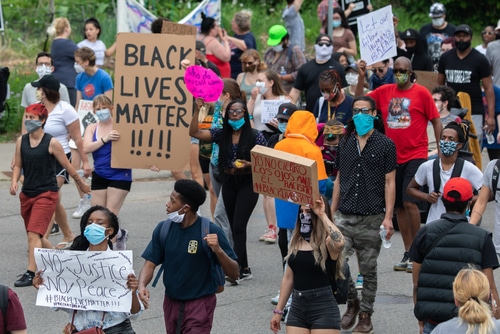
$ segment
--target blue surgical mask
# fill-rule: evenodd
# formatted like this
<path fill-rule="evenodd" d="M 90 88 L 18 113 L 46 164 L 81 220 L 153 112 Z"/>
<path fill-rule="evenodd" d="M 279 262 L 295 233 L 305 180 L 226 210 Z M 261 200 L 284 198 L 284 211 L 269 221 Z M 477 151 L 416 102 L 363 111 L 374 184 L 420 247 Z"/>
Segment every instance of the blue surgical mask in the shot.
<path fill-rule="evenodd" d="M 439 143 L 440 151 L 443 155 L 444 156 L 448 157 L 452 155 L 453 155 L 457 148 L 458 142 L 441 140 L 440 141 Z"/>
<path fill-rule="evenodd" d="M 107 108 L 105 109 L 97 110 L 96 113 L 97 118 L 101 121 L 105 121 L 111 118 L 110 110 Z"/>
<path fill-rule="evenodd" d="M 91 245 L 98 245 L 102 243 L 106 238 L 106 233 L 105 235 L 106 228 L 97 224 L 93 223 L 91 224 L 86 226 L 85 230 L 84 231 L 84 235 Z"/>
<path fill-rule="evenodd" d="M 356 131 L 359 136 L 363 136 L 373 129 L 375 116 L 369 114 L 359 113 L 352 117 L 356 130 Z"/>
<path fill-rule="evenodd" d="M 176 223 L 180 223 L 183 221 L 185 214 L 179 214 L 179 212 L 182 208 L 180 210 L 169 213 L 167 213 L 167 218 L 171 220 L 172 222 Z"/>
<path fill-rule="evenodd" d="M 283 123 L 278 123 L 278 128 L 281 133 L 285 133 L 286 129 L 288 123 L 286 122 L 281 122 Z"/>
<path fill-rule="evenodd" d="M 310 239 L 312 227 L 312 221 L 311 214 L 309 213 L 300 213 L 300 225 L 301 223 L 300 229 L 300 233 L 303 238 L 307 241 L 311 240 Z"/>
<path fill-rule="evenodd" d="M 229 119 L 228 121 L 229 125 L 234 129 L 232 130 L 238 130 L 243 126 L 245 122 L 245 118 L 243 117 L 238 120 L 233 120 Z"/>
<path fill-rule="evenodd" d="M 261 82 L 259 81 L 255 83 L 255 86 L 259 88 L 259 94 L 263 95 L 264 94 L 268 91 L 269 88 L 267 87 L 266 86 L 265 82 Z"/>
<path fill-rule="evenodd" d="M 31 133 L 37 130 L 42 127 L 42 122 L 38 120 L 25 120 L 24 122 L 27 133 Z"/>
<path fill-rule="evenodd" d="M 332 23 L 332 27 L 335 28 L 340 27 L 341 25 L 341 20 L 333 20 Z"/>

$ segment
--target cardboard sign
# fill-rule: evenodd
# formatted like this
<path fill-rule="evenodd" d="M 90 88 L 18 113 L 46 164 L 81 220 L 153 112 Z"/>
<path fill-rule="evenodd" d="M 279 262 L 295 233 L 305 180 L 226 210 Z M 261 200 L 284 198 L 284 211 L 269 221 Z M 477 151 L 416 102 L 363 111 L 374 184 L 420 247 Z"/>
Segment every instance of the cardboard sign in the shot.
<path fill-rule="evenodd" d="M 161 33 L 164 34 L 188 35 L 196 35 L 197 33 L 197 29 L 195 26 L 186 24 L 181 24 L 165 20 L 163 20 L 162 25 L 162 29 Z"/>
<path fill-rule="evenodd" d="M 78 109 L 77 113 L 80 121 L 80 127 L 82 135 L 83 135 L 86 129 L 89 124 L 97 123 L 98 119 L 96 115 L 93 112 L 93 101 L 89 100 L 80 100 L 79 102 Z"/>
<path fill-rule="evenodd" d="M 359 17 L 357 22 L 358 26 L 360 51 L 361 59 L 365 60 L 368 65 L 390 58 L 397 55 L 394 27 L 393 23 L 392 6 L 389 5 L 381 9 Z"/>
<path fill-rule="evenodd" d="M 35 248 L 35 258 L 38 270 L 43 271 L 42 276 L 44 284 L 39 288 L 36 301 L 37 306 L 59 307 L 68 309 L 125 312 L 130 312 L 132 300 L 132 291 L 127 288 L 127 276 L 133 272 L 133 256 L 132 251 L 108 251 L 104 252 L 74 251 Z"/>
<path fill-rule="evenodd" d="M 193 109 L 193 100 L 184 84 L 184 70 L 181 65 L 181 60 L 187 59 L 194 63 L 195 35 L 120 33 L 117 37 L 114 100 L 114 129 L 120 133 L 120 140 L 112 142 L 111 166 L 118 168 L 139 168 L 148 169 L 153 165 L 165 170 L 181 170 L 188 164 L 190 141 L 188 131 Z"/>
<path fill-rule="evenodd" d="M 212 70 L 205 68 L 201 66 L 189 66 L 186 70 L 184 77 L 184 79 L 187 88 L 192 95 L 196 98 L 203 98 L 205 102 L 214 102 L 218 100 L 224 88 L 224 84 L 222 80 Z"/>
<path fill-rule="evenodd" d="M 437 80 L 438 76 L 438 73 L 430 71 L 414 71 L 415 74 L 417 79 L 417 83 L 425 87 L 431 92 L 437 86 L 438 86 Z"/>
<path fill-rule="evenodd" d="M 260 193 L 272 197 L 281 199 L 298 204 L 312 204 L 314 200 L 320 198 L 316 161 L 285 152 L 280 151 L 258 145 L 256 145 L 251 151 L 252 172 L 253 188 L 254 192 Z"/>
<path fill-rule="evenodd" d="M 276 117 L 278 110 L 278 109 L 281 104 L 290 102 L 290 101 L 286 99 L 270 100 L 265 100 L 261 99 L 261 123 L 269 123 Z"/>

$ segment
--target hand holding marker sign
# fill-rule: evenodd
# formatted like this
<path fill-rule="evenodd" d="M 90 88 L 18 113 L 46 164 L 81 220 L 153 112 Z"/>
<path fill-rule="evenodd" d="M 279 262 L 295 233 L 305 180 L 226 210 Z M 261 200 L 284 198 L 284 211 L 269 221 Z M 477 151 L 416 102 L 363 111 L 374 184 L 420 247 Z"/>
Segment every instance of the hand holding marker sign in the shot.
<path fill-rule="evenodd" d="M 213 102 L 217 101 L 221 94 L 223 90 L 224 85 L 222 80 L 211 70 L 200 66 L 191 66 L 186 69 L 184 77 L 185 84 L 188 91 L 196 98 L 202 98 L 206 102 Z"/>

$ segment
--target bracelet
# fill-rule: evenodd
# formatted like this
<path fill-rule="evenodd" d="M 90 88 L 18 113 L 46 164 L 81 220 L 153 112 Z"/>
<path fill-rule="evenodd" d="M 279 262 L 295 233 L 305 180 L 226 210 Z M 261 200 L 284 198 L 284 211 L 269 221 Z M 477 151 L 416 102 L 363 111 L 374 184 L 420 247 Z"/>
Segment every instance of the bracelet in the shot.
<path fill-rule="evenodd" d="M 277 314 L 284 315 L 284 311 L 277 309 L 276 309 L 272 311 L 274 312 L 272 313 Z"/>
<path fill-rule="evenodd" d="M 253 120 L 254 119 L 253 115 L 249 115 L 249 120 Z"/>
<path fill-rule="evenodd" d="M 101 139 L 101 140 L 104 145 L 106 144 L 106 143 L 103 138 L 102 136 Z"/>

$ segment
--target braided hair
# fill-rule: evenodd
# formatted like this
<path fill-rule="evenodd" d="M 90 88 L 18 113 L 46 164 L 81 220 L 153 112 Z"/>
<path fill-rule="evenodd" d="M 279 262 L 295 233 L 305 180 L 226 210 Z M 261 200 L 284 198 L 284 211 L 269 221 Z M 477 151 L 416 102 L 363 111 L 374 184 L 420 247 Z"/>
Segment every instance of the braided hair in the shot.
<path fill-rule="evenodd" d="M 468 139 L 469 127 L 465 122 L 459 122 L 453 121 L 449 123 L 442 129 L 452 129 L 456 131 L 458 135 L 458 142 L 464 144 L 466 143 Z"/>
<path fill-rule="evenodd" d="M 75 250 L 84 251 L 88 249 L 90 244 L 86 237 L 84 236 L 84 232 L 91 214 L 96 211 L 101 211 L 106 215 L 109 222 L 114 231 L 110 236 L 109 234 L 108 244 L 112 250 L 113 247 L 111 241 L 111 239 L 119 232 L 119 221 L 117 216 L 107 208 L 99 205 L 95 205 L 88 209 L 84 214 L 81 219 L 80 224 L 80 230 L 81 234 L 75 238 L 69 250 Z"/>

